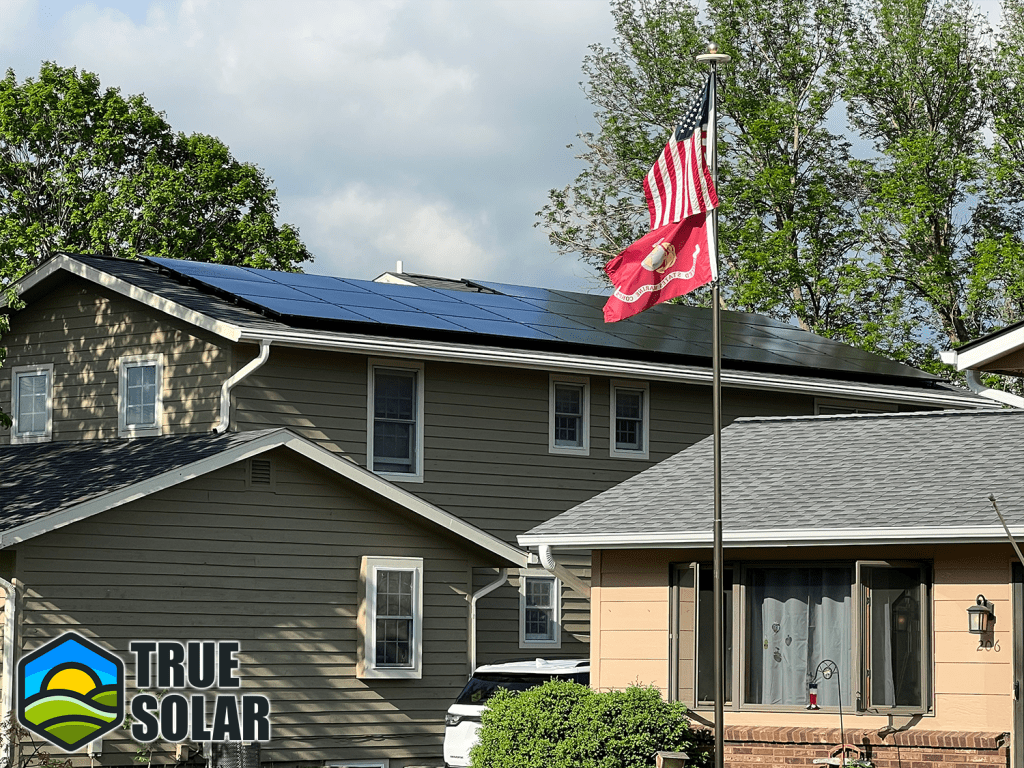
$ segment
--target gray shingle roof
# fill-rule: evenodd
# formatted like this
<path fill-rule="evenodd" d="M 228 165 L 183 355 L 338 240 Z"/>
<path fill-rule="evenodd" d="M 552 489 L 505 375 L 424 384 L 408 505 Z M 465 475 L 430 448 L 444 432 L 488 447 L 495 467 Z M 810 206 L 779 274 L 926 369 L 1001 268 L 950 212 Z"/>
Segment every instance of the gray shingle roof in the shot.
<path fill-rule="evenodd" d="M 278 430 L 273 429 L 238 433 L 185 435 L 134 439 L 78 442 L 56 442 L 0 447 L 0 533 L 10 530 L 176 469 L 180 469 L 234 447 L 240 446 Z"/>
<path fill-rule="evenodd" d="M 844 416 L 742 418 L 723 430 L 723 525 L 728 542 L 730 532 L 816 530 L 826 542 L 830 531 L 841 529 L 893 528 L 918 529 L 1000 525 L 987 497 L 993 492 L 1010 524 L 1024 525 L 1024 474 L 1021 470 L 1021 449 L 1024 445 L 1024 410 L 984 410 Z M 559 538 L 572 537 L 578 545 L 638 536 L 654 543 L 662 535 L 667 543 L 706 542 L 713 525 L 713 439 L 709 438 L 521 535 L 520 544 L 556 543 Z"/>

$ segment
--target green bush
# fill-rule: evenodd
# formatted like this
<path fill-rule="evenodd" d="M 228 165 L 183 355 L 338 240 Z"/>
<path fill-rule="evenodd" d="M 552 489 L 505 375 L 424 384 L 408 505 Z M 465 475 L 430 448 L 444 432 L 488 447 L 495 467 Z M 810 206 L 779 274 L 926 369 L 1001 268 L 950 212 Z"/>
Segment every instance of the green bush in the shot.
<path fill-rule="evenodd" d="M 692 766 L 708 765 L 708 739 L 706 734 L 691 730 L 684 704 L 664 702 L 657 689 L 633 686 L 623 691 L 599 693 L 573 682 L 554 680 L 519 694 L 501 690 L 490 700 L 484 714 L 479 744 L 471 751 L 472 768 L 652 768 L 656 750 L 689 752 Z"/>

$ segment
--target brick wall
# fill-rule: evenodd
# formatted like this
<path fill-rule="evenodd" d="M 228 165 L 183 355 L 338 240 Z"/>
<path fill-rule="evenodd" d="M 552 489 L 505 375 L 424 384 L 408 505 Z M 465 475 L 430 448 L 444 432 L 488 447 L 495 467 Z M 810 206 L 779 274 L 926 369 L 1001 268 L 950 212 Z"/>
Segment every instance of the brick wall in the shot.
<path fill-rule="evenodd" d="M 918 730 L 914 729 L 880 738 L 877 731 L 848 729 L 845 733 L 847 743 L 856 746 L 875 768 L 978 768 L 982 766 L 1009 767 L 1009 734 L 993 732 L 957 732 Z M 785 766 L 812 766 L 815 759 L 827 758 L 842 741 L 839 729 L 786 728 L 745 726 L 726 726 L 725 731 L 725 765 L 731 768 L 745 768 L 762 765 Z"/>

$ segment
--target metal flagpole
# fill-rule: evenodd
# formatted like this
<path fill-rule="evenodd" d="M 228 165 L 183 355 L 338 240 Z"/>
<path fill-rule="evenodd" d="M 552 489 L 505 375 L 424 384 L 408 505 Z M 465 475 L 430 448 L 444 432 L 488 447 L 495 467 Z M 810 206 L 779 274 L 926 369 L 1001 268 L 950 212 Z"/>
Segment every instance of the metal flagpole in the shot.
<path fill-rule="evenodd" d="M 722 424 L 721 389 L 721 347 L 720 278 L 714 281 L 712 298 L 713 306 L 712 322 L 713 348 L 713 393 L 712 400 L 714 447 L 714 521 L 713 566 L 714 678 L 714 729 L 715 733 L 714 760 L 715 768 L 724 768 L 724 703 L 726 695 L 725 662 L 726 649 L 724 600 L 725 596 L 721 478 L 721 428 Z M 710 116 L 708 131 L 708 145 L 710 150 L 712 178 L 717 190 L 718 178 L 717 149 L 717 65 L 732 60 L 729 55 L 718 53 L 716 44 L 711 43 L 707 53 L 696 57 L 698 62 L 707 62 L 711 65 Z M 712 211 L 716 260 L 718 251 L 718 209 Z"/>

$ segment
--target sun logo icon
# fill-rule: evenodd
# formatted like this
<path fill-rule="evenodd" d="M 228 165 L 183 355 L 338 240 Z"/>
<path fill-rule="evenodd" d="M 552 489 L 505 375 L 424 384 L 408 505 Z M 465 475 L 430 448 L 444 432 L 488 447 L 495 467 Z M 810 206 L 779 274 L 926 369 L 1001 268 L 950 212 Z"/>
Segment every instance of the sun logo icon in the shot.
<path fill-rule="evenodd" d="M 25 728 L 65 751 L 73 751 L 119 727 L 124 719 L 125 673 L 121 659 L 75 632 L 68 632 L 21 658 L 18 667 L 18 719 Z"/>

